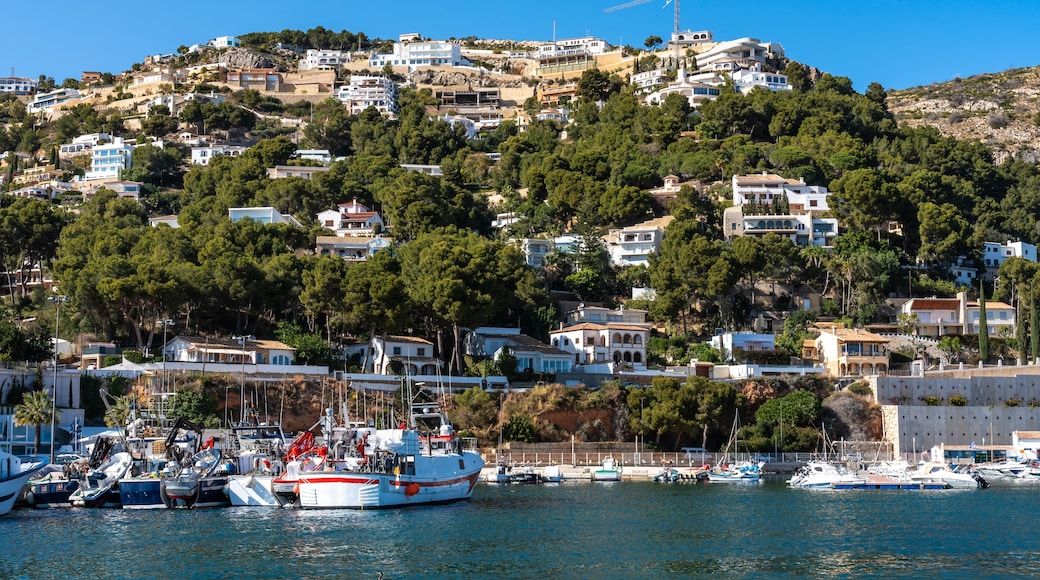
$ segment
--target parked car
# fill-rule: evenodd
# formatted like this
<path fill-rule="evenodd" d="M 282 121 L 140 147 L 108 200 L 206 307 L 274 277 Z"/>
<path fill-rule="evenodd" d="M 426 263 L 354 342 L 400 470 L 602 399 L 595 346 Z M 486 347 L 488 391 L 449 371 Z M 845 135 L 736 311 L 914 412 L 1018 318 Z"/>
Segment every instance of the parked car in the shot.
<path fill-rule="evenodd" d="M 775 461 L 776 459 L 770 455 L 758 454 L 752 458 L 754 462 L 759 462 L 770 463 Z"/>

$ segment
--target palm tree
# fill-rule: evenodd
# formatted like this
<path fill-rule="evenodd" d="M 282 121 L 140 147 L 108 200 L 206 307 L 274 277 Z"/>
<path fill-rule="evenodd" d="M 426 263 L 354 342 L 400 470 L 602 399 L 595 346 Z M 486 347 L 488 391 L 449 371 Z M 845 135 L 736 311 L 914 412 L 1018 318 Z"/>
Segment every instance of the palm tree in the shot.
<path fill-rule="evenodd" d="M 107 410 L 104 418 L 106 426 L 113 427 L 124 427 L 127 423 L 127 419 L 130 415 L 131 411 L 131 405 L 130 398 L 126 396 L 119 396 Z"/>
<path fill-rule="evenodd" d="M 42 425 L 50 423 L 52 419 L 52 407 L 51 400 L 46 391 L 41 389 L 24 394 L 22 403 L 15 407 L 14 421 L 16 425 L 23 426 L 31 425 L 35 426 L 34 452 L 38 452 L 41 445 L 41 431 Z M 51 436 L 53 445 L 54 436 L 52 432 Z"/>

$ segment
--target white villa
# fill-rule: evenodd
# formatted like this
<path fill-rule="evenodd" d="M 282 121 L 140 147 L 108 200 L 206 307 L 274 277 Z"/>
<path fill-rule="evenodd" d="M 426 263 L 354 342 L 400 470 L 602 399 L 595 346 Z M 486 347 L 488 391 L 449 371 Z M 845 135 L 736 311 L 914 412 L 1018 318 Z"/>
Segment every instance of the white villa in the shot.
<path fill-rule="evenodd" d="M 660 252 L 666 227 L 672 220 L 674 216 L 664 216 L 635 225 L 609 231 L 603 239 L 611 259 L 612 264 L 623 266 L 644 264 L 648 266 L 650 254 Z"/>
<path fill-rule="evenodd" d="M 378 213 L 357 202 L 356 197 L 352 202 L 341 204 L 335 209 L 326 210 L 317 215 L 317 221 L 325 228 L 331 230 L 338 236 L 374 236 L 380 233 L 384 226 L 384 222 Z"/>
<path fill-rule="evenodd" d="M 336 50 L 326 50 L 308 49 L 306 53 L 299 61 L 299 71 L 312 70 L 336 70 L 343 64 L 350 61 L 346 54 L 342 51 Z"/>
<path fill-rule="evenodd" d="M 828 200 L 829 192 L 825 187 L 805 185 L 804 180 L 787 179 L 777 175 L 764 172 L 760 174 L 734 175 L 732 179 L 733 205 L 724 210 L 723 223 L 725 239 L 729 240 L 741 236 L 753 236 L 760 237 L 773 233 L 789 238 L 798 246 L 807 246 L 831 247 L 838 234 L 838 219 L 821 217 L 822 213 L 829 210 Z"/>
<path fill-rule="evenodd" d="M 369 59 L 369 67 L 379 70 L 386 65 L 394 67 L 406 67 L 410 70 L 421 67 L 444 66 L 454 67 L 473 65 L 470 61 L 461 56 L 461 50 L 459 44 L 447 41 L 425 41 L 418 39 L 416 34 L 407 34 L 400 37 L 398 42 L 394 43 L 392 51 L 388 53 L 378 53 L 373 51 Z"/>
<path fill-rule="evenodd" d="M 336 96 L 352 114 L 358 114 L 369 107 L 373 107 L 383 115 L 392 116 L 398 112 L 397 97 L 397 85 L 386 76 L 352 75 L 348 84 L 339 88 Z"/>
<path fill-rule="evenodd" d="M 231 157 L 238 157 L 248 149 L 247 147 L 230 145 L 218 145 L 214 145 L 200 146 L 191 148 L 191 164 L 196 165 L 207 165 L 214 156 L 219 155 L 223 155 Z"/>
<path fill-rule="evenodd" d="M 83 181 L 111 179 L 118 179 L 122 170 L 132 167 L 132 153 L 134 145 L 119 137 L 114 137 L 110 143 L 100 144 L 94 146 L 91 151 L 91 169 L 84 174 Z"/>
<path fill-rule="evenodd" d="M 263 224 L 287 224 L 301 229 L 302 225 L 296 218 L 289 214 L 282 214 L 272 207 L 244 207 L 242 208 L 229 208 L 228 211 L 230 221 L 235 222 L 247 219 Z"/>
<path fill-rule="evenodd" d="M 400 363 L 404 375 L 435 375 L 441 367 L 441 361 L 434 356 L 433 342 L 416 337 L 391 335 L 386 337 L 378 336 L 374 337 L 368 342 L 351 346 L 346 349 L 347 354 L 361 354 L 365 372 L 388 375 L 399 374 L 394 372 L 394 361 Z"/>

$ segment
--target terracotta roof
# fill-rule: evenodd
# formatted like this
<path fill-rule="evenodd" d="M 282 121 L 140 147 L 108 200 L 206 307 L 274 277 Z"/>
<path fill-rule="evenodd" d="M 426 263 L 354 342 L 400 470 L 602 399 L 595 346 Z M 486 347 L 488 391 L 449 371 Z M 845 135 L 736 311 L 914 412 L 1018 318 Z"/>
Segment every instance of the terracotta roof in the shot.
<path fill-rule="evenodd" d="M 824 331 L 834 334 L 839 340 L 846 341 L 854 340 L 876 342 L 881 342 L 888 343 L 889 339 L 873 333 L 859 329 L 835 328 L 829 331 Z"/>
<path fill-rule="evenodd" d="M 916 298 L 914 298 L 909 309 L 914 310 L 955 310 L 959 309 L 960 303 L 958 299 Z"/>
<path fill-rule="evenodd" d="M 1020 431 L 1015 431 L 1019 439 L 1040 439 L 1040 431 L 1024 431 L 1018 430 Z"/>

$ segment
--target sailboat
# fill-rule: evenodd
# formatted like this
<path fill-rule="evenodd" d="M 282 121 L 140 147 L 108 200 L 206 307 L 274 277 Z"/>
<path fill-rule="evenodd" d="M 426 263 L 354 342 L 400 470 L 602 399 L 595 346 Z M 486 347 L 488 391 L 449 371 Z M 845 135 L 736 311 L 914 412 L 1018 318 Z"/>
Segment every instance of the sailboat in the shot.
<path fill-rule="evenodd" d="M 730 464 L 728 455 L 731 447 L 736 451 L 739 428 L 739 411 L 736 411 L 735 417 L 729 440 L 724 450 L 721 462 L 709 469 L 707 473 L 708 481 L 714 483 L 760 483 L 763 463 L 746 461 Z"/>

